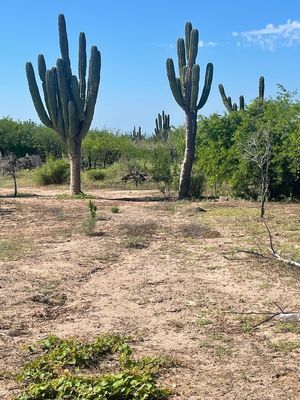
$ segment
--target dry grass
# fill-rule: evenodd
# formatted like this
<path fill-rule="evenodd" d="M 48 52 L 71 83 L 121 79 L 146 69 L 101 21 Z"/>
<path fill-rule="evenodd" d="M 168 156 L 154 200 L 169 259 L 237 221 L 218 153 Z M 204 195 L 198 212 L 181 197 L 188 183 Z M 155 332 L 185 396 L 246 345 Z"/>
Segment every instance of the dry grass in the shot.
<path fill-rule="evenodd" d="M 203 224 L 195 223 L 186 223 L 180 226 L 180 231 L 183 236 L 187 238 L 218 238 L 221 236 L 219 232 L 217 230 L 213 229 Z"/>

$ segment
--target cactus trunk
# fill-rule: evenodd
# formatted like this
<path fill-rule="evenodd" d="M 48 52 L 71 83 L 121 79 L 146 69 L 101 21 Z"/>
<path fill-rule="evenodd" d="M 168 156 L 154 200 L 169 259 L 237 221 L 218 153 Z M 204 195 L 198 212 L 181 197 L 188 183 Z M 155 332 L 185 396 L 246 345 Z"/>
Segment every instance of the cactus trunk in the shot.
<path fill-rule="evenodd" d="M 197 125 L 197 113 L 186 113 L 186 126 L 185 145 L 185 149 L 184 158 L 182 163 L 180 177 L 178 199 L 184 199 L 189 196 L 190 180 L 194 158 L 195 152 L 195 145 Z"/>
<path fill-rule="evenodd" d="M 81 178 L 80 174 L 81 170 L 81 153 L 80 148 L 76 150 L 76 151 L 69 154 L 70 168 L 70 194 L 72 195 L 76 195 L 80 193 L 81 191 Z"/>

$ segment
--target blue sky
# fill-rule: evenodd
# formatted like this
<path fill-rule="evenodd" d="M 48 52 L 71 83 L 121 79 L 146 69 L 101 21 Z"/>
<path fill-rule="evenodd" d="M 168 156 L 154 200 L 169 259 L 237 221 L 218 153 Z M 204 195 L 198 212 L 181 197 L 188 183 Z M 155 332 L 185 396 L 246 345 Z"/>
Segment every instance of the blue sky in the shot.
<path fill-rule="evenodd" d="M 183 37 L 185 21 L 190 21 L 200 32 L 200 46 L 197 61 L 200 65 L 202 86 L 204 72 L 208 61 L 214 64 L 214 78 L 210 97 L 201 112 L 206 115 L 214 112 L 223 113 L 224 109 L 217 87 L 222 82 L 227 93 L 236 101 L 242 93 L 247 103 L 257 95 L 259 76 L 265 75 L 267 96 L 275 96 L 278 82 L 291 91 L 300 90 L 300 0 L 247 1 L 224 0 L 113 0 L 109 1 L 95 0 L 11 0 L 1 2 L 0 47 L 1 56 L 0 71 L 0 117 L 9 116 L 15 119 L 38 121 L 28 90 L 24 67 L 26 61 L 31 61 L 36 69 L 37 55 L 43 53 L 50 68 L 54 65 L 59 54 L 57 23 L 58 14 L 63 13 L 66 17 L 73 73 L 76 73 L 79 31 L 86 32 L 88 49 L 95 44 L 101 51 L 102 63 L 100 90 L 92 127 L 113 129 L 128 132 L 132 130 L 134 125 L 139 126 L 149 134 L 153 133 L 156 114 L 164 110 L 171 115 L 171 124 L 176 126 L 184 123 L 184 114 L 172 97 L 167 80 L 165 66 L 166 59 L 171 56 L 177 64 L 176 43 L 178 37 Z"/>

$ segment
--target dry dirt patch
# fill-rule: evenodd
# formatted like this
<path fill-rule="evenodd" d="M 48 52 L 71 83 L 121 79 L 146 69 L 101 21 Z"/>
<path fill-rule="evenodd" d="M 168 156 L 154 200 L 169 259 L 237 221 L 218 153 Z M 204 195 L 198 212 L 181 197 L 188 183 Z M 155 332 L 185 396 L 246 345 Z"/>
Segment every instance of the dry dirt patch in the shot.
<path fill-rule="evenodd" d="M 176 360 L 178 364 L 162 378 L 164 385 L 174 389 L 174 399 L 253 399 L 296 399 L 300 398 L 299 375 L 299 346 L 289 346 L 288 342 L 299 343 L 300 335 L 295 331 L 280 329 L 275 321 L 251 331 L 249 327 L 256 323 L 258 316 L 250 317 L 240 315 L 235 312 L 274 310 L 274 301 L 293 310 L 300 310 L 299 291 L 299 272 L 275 263 L 249 258 L 226 259 L 222 253 L 253 246 L 253 236 L 257 238 L 265 236 L 257 223 L 258 209 L 254 203 L 241 202 L 209 203 L 157 201 L 158 193 L 138 191 L 93 191 L 100 218 L 94 230 L 103 232 L 102 236 L 85 237 L 80 231 L 81 224 L 88 214 L 87 200 L 61 200 L 56 197 L 57 192 L 40 190 L 39 197 L 1 199 L 1 210 L 0 257 L 0 398 L 12 400 L 17 386 L 11 377 L 24 361 L 22 346 L 52 333 L 63 337 L 72 336 L 88 339 L 105 331 L 132 335 L 136 338 L 135 346 L 140 354 L 165 355 Z M 270 204 L 269 211 L 272 227 L 278 234 L 275 239 L 279 246 L 299 247 L 299 227 L 295 222 L 300 216 L 300 205 Z M 125 241 L 137 237 L 145 243 L 143 247 L 127 246 Z M 121 211 L 113 215 L 110 208 L 115 204 Z M 202 214 L 195 211 L 200 206 L 208 211 Z"/>

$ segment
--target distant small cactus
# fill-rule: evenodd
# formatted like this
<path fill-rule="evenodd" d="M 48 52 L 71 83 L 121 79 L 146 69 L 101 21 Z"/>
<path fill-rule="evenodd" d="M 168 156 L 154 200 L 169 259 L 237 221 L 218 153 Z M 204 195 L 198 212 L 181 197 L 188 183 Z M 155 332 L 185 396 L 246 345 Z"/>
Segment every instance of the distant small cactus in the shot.
<path fill-rule="evenodd" d="M 134 128 L 131 134 L 131 139 L 134 141 L 140 141 L 144 139 L 145 139 L 146 135 L 147 134 L 142 134 L 142 131 L 140 125 L 137 131 L 135 125 Z"/>
<path fill-rule="evenodd" d="M 156 124 L 154 138 L 155 140 L 159 140 L 165 142 L 167 142 L 169 134 L 170 128 L 170 116 L 163 111 L 162 110 L 162 114 L 159 113 L 157 119 L 156 117 L 155 124 Z"/>

